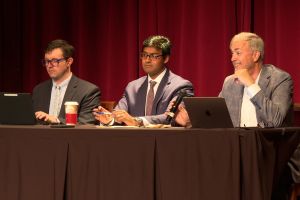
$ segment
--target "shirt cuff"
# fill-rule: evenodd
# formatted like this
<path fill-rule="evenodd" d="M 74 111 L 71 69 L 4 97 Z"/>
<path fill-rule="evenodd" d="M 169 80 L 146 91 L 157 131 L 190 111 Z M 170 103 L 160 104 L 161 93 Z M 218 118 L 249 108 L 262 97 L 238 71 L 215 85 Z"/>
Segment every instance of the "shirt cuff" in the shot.
<path fill-rule="evenodd" d="M 108 125 L 108 126 L 112 126 L 113 125 L 115 121 L 114 118 L 113 118 L 109 124 Z"/>
<path fill-rule="evenodd" d="M 146 126 L 150 125 L 149 121 L 144 117 L 138 117 L 143 120 L 144 127 L 145 126 Z"/>
<path fill-rule="evenodd" d="M 247 94 L 251 97 L 249 98 L 253 98 L 261 89 L 259 85 L 257 84 L 253 84 L 247 87 L 246 88 Z"/>
<path fill-rule="evenodd" d="M 114 119 L 113 117 L 112 119 L 109 123 L 105 124 L 100 121 L 100 125 L 106 126 L 110 126 L 114 125 L 115 120 Z"/>

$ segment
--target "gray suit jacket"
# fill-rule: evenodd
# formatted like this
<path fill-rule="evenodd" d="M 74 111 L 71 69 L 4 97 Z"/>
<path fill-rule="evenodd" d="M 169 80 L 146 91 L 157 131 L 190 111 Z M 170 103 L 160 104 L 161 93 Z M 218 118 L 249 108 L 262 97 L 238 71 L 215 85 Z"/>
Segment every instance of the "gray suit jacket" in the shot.
<path fill-rule="evenodd" d="M 146 99 L 147 93 L 148 81 L 148 77 L 144 76 L 140 78 L 129 83 L 126 88 L 124 94 L 122 98 L 118 103 L 115 109 L 120 109 L 125 110 L 131 115 L 137 117 L 144 116 L 147 120 L 149 122 L 153 124 L 166 124 L 166 115 L 164 114 L 167 110 L 169 104 L 172 100 L 176 98 L 178 94 L 181 89 L 185 89 L 190 97 L 194 95 L 192 83 L 173 73 L 169 70 L 167 70 L 166 73 L 160 83 L 157 90 L 153 104 L 151 116 L 145 116 L 145 108 Z"/>
<path fill-rule="evenodd" d="M 290 126 L 292 125 L 293 107 L 293 103 L 292 99 L 293 95 L 293 82 L 291 77 L 288 73 L 281 70 L 272 65 L 264 65 L 261 72 L 259 81 L 258 83 L 262 90 L 256 94 L 251 100 L 254 105 L 256 109 L 256 113 L 258 124 L 262 127 L 271 127 Z M 226 78 L 224 82 L 222 90 L 218 96 L 224 97 L 232 120 L 235 127 L 240 127 L 241 108 L 244 86 L 235 82 L 232 75 Z"/>
<path fill-rule="evenodd" d="M 84 80 L 80 79 L 73 74 L 72 77 L 68 85 L 62 104 L 60 112 L 58 117 L 61 122 L 65 123 L 65 114 L 64 103 L 67 101 L 75 101 L 79 103 L 78 117 L 78 121 L 80 124 L 95 123 L 96 121 L 92 113 L 93 108 L 97 107 L 100 103 L 100 92 L 99 88 L 95 85 L 91 83 Z M 32 96 L 33 102 L 34 111 L 41 111 L 49 113 L 50 99 L 51 98 L 52 80 L 50 79 L 41 83 L 34 88 Z"/>
<path fill-rule="evenodd" d="M 291 126 L 293 119 L 293 103 L 292 99 L 293 95 L 293 82 L 291 76 L 287 73 L 271 65 L 264 65 L 258 83 L 262 90 L 254 96 L 250 101 L 256 106 L 256 114 L 258 122 L 261 127 L 270 127 Z M 232 119 L 234 126 L 240 126 L 241 106 L 243 94 L 243 86 L 234 82 L 234 78 L 230 76 L 225 79 L 222 90 L 219 96 L 224 97 Z M 300 183 L 300 144 L 288 162 L 294 182 Z"/>

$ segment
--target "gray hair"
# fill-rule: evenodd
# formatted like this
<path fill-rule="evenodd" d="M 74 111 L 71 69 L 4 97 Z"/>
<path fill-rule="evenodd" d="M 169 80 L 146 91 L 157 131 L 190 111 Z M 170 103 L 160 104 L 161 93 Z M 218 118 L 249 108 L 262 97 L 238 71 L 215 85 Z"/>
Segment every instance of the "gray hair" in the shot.
<path fill-rule="evenodd" d="M 230 47 L 232 45 L 233 41 L 241 40 L 242 41 L 247 41 L 250 47 L 253 51 L 258 51 L 260 52 L 260 56 L 259 60 L 262 61 L 263 61 L 264 57 L 264 42 L 261 37 L 254 33 L 248 32 L 241 32 L 233 37 L 230 43 Z"/>

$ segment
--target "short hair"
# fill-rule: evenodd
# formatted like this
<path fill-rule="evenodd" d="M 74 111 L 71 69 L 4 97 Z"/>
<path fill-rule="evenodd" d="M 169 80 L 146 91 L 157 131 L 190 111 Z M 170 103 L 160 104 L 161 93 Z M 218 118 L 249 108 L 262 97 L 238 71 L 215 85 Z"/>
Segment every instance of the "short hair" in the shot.
<path fill-rule="evenodd" d="M 75 49 L 75 48 L 66 41 L 61 39 L 56 39 L 58 40 L 54 40 L 50 42 L 45 50 L 45 53 L 48 53 L 54 50 L 55 49 L 59 48 L 61 49 L 63 53 L 63 57 L 65 58 L 69 58 L 73 56 Z"/>
<path fill-rule="evenodd" d="M 149 37 L 143 42 L 143 46 L 142 50 L 144 50 L 145 47 L 152 47 L 163 50 L 162 51 L 162 54 L 163 56 L 170 55 L 171 51 L 171 42 L 167 37 L 159 35 L 154 35 Z"/>
<path fill-rule="evenodd" d="M 254 33 L 248 32 L 241 32 L 233 37 L 230 43 L 230 47 L 232 44 L 232 42 L 238 40 L 247 41 L 251 49 L 255 51 L 259 51 L 260 52 L 260 56 L 259 60 L 262 61 L 263 61 L 264 57 L 264 42 L 261 37 Z"/>

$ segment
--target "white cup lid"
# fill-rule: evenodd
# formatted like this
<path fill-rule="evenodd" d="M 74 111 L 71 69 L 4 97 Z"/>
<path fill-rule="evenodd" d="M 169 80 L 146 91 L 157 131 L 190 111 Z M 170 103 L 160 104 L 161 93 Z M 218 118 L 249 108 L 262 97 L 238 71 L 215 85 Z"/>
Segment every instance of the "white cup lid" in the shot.
<path fill-rule="evenodd" d="M 79 105 L 78 102 L 74 101 L 66 101 L 64 105 Z"/>

